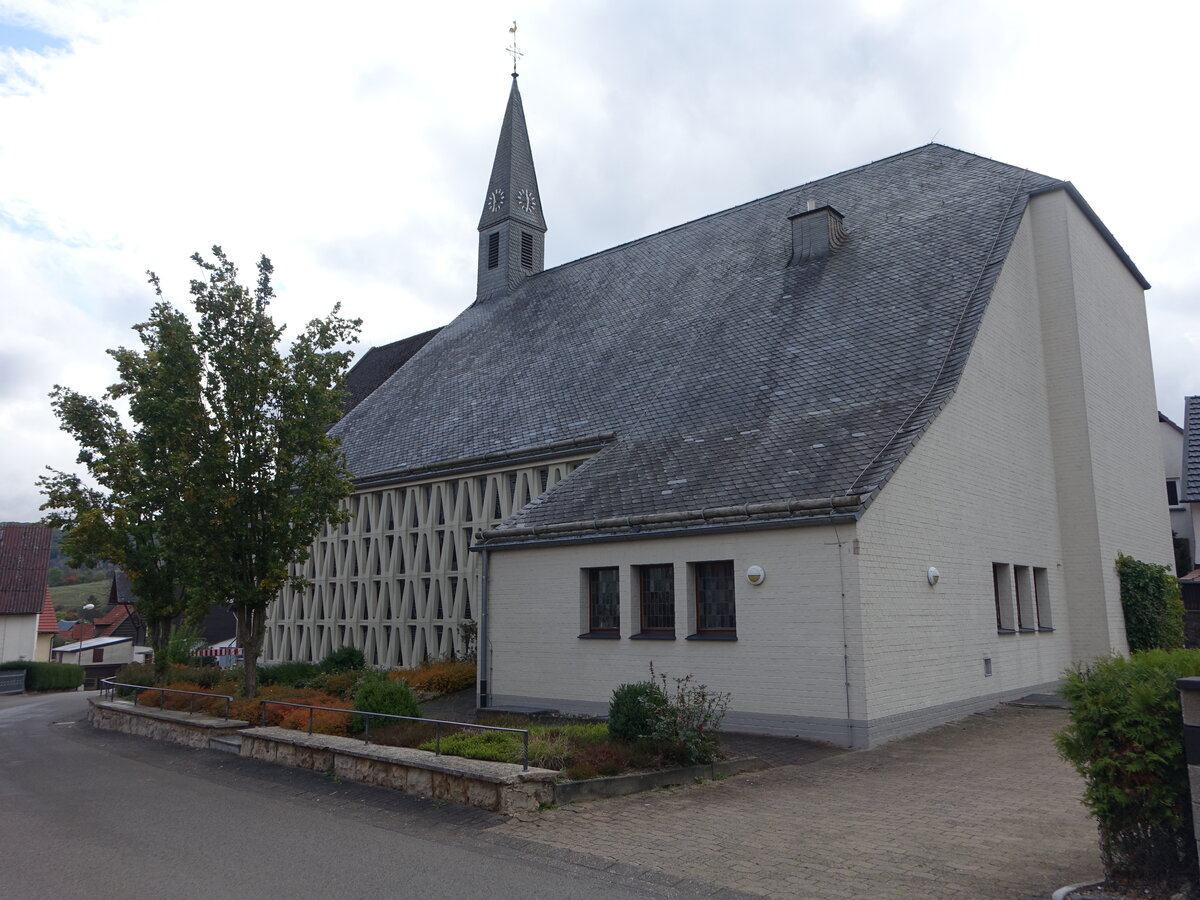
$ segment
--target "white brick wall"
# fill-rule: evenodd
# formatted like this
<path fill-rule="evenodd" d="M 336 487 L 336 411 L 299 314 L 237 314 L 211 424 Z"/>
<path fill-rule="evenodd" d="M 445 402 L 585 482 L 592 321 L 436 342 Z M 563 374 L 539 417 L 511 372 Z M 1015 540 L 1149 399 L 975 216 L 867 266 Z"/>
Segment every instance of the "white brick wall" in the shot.
<path fill-rule="evenodd" d="M 772 717 L 803 717 L 841 728 L 846 716 L 842 591 L 848 592 L 846 628 L 853 646 L 859 643 L 852 599 L 857 589 L 852 525 L 839 527 L 799 528 L 495 552 L 491 559 L 490 593 L 492 662 L 489 687 L 499 704 L 515 704 L 531 698 L 554 701 L 558 709 L 605 712 L 612 691 L 618 684 L 646 679 L 649 663 L 672 676 L 693 674 L 697 680 L 732 695 L 732 719 L 756 720 L 758 727 L 797 733 L 796 723 L 768 722 Z M 687 588 L 687 562 L 734 560 L 738 642 L 687 641 L 687 620 L 692 600 Z M 632 588 L 633 566 L 665 563 L 675 565 L 676 641 L 630 639 L 640 626 Z M 621 637 L 615 640 L 582 639 L 585 589 L 580 575 L 584 567 L 621 566 Z M 861 662 L 851 659 L 852 716 L 862 716 Z M 757 563 L 768 573 L 764 584 L 754 587 L 745 579 L 746 568 Z"/>
<path fill-rule="evenodd" d="M 868 708 L 872 719 L 1053 682 L 1070 660 L 1069 626 L 1058 534 L 1058 508 L 1032 246 L 1032 228 L 1027 216 L 1020 228 L 985 315 L 957 391 L 863 517 L 859 529 Z M 1056 632 L 1004 635 L 997 634 L 992 573 L 992 562 L 1047 568 Z M 938 567 L 942 579 L 932 588 L 925 577 L 930 566 Z M 984 659 L 992 659 L 992 676 L 986 676 Z"/>

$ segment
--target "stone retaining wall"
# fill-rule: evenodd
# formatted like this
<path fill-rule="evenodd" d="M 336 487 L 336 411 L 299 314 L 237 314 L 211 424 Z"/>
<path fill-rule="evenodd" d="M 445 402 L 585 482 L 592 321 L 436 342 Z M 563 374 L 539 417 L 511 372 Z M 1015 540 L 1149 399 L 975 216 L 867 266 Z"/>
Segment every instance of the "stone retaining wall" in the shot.
<path fill-rule="evenodd" d="M 436 755 L 427 751 L 370 744 L 346 737 L 312 734 L 273 726 L 242 730 L 241 756 L 269 762 L 327 772 L 336 777 L 389 788 L 426 797 L 508 814 L 532 810 L 554 801 L 554 783 L 559 773 L 549 770 L 532 768 L 524 772 L 519 765 Z"/>
<path fill-rule="evenodd" d="M 94 699 L 89 700 L 88 722 L 95 728 L 142 736 L 198 749 L 208 749 L 210 738 L 236 734 L 250 724 L 243 721 L 148 707 L 140 707 L 128 701 L 107 701 Z"/>

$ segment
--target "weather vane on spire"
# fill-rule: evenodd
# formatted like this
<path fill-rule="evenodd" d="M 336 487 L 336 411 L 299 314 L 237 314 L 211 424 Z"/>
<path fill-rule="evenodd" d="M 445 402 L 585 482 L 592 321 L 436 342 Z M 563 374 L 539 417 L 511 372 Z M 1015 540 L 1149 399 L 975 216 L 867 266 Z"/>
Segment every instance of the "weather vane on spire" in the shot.
<path fill-rule="evenodd" d="M 507 48 L 507 52 L 513 57 L 513 76 L 516 77 L 518 73 L 517 68 L 518 58 L 524 55 L 519 49 L 516 42 L 517 23 L 515 19 L 508 32 L 513 35 L 511 46 Z"/>

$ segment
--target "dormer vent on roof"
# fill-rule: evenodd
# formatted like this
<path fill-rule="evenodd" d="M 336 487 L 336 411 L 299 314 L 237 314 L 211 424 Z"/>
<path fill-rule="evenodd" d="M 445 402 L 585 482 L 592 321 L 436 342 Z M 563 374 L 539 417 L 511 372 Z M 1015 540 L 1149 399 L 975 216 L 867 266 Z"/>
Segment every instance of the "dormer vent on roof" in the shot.
<path fill-rule="evenodd" d="M 844 226 L 842 214 L 828 204 L 814 209 L 810 200 L 810 209 L 789 217 L 792 227 L 792 251 L 788 266 L 800 266 L 822 259 L 845 244 L 850 237 Z"/>

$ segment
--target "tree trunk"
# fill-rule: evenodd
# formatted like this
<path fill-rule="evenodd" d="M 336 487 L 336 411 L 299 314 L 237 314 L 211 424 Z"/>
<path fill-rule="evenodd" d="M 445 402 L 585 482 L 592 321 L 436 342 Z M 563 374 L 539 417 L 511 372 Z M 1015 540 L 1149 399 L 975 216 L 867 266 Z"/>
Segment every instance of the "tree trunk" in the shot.
<path fill-rule="evenodd" d="M 153 661 L 156 684 L 163 685 L 167 682 L 168 667 L 166 651 L 170 639 L 171 619 L 154 619 L 147 622 L 147 628 L 153 653 Z"/>
<path fill-rule="evenodd" d="M 257 667 L 265 632 L 265 611 L 260 609 L 248 609 L 245 604 L 235 603 L 232 608 L 238 624 L 237 631 L 238 643 L 244 654 L 244 697 L 252 699 L 257 695 Z"/>

